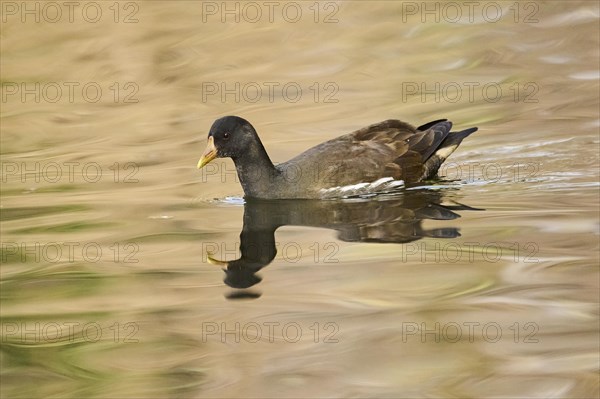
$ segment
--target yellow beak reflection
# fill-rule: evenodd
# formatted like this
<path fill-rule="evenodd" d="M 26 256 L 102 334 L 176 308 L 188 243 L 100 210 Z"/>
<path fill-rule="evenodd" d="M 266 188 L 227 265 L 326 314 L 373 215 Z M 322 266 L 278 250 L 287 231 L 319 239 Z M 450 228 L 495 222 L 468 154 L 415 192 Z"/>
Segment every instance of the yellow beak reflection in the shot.
<path fill-rule="evenodd" d="M 226 267 L 228 266 L 228 262 L 219 260 L 210 256 L 213 255 L 209 253 L 207 256 L 207 260 L 210 264 L 223 267 L 223 266 Z"/>
<path fill-rule="evenodd" d="M 217 155 L 217 150 L 214 145 L 214 139 L 211 135 L 208 139 L 208 143 L 206 148 L 197 165 L 197 168 L 200 169 L 213 160 Z"/>

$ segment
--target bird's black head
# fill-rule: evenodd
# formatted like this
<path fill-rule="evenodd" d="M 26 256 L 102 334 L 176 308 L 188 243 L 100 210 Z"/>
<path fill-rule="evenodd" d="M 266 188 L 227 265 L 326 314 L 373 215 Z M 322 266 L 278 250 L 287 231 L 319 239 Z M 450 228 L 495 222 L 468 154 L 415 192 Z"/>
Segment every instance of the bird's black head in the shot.
<path fill-rule="evenodd" d="M 235 159 L 250 149 L 254 143 L 258 140 L 256 132 L 250 123 L 244 119 L 236 116 L 225 116 L 215 121 L 210 130 L 208 136 L 208 145 L 198 164 L 198 168 L 201 168 L 215 158 L 230 157 Z"/>
<path fill-rule="evenodd" d="M 225 116 L 215 121 L 210 129 L 208 137 L 213 137 L 214 143 L 219 157 L 234 157 L 243 151 L 251 142 L 255 140 L 256 132 L 250 123 L 245 119 L 235 116 Z"/>

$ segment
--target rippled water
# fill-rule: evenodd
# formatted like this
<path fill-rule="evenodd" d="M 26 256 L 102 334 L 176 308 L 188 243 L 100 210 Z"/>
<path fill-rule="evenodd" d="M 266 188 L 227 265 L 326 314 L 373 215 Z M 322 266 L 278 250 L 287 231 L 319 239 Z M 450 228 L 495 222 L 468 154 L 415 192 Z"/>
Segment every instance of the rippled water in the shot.
<path fill-rule="evenodd" d="M 428 3 L 434 14 L 426 13 L 422 2 L 299 2 L 292 6 L 277 3 L 270 18 L 264 3 L 148 2 L 94 3 L 83 17 L 84 2 L 75 8 L 72 20 L 39 3 L 39 16 L 22 14 L 21 3 L 4 2 L 1 38 L 2 123 L 2 270 L 2 397 L 99 397 L 598 397 L 599 89 L 598 2 L 478 2 L 472 11 L 463 3 Z M 194 168 L 213 120 L 228 113 L 243 116 L 255 125 L 272 159 L 279 163 L 322 141 L 384 119 L 397 118 L 416 124 L 446 117 L 458 128 L 479 126 L 443 167 L 441 180 L 396 195 L 368 200 L 244 203 L 231 160 L 217 160 L 202 172 Z M 95 7 L 103 12 L 93 24 Z"/>

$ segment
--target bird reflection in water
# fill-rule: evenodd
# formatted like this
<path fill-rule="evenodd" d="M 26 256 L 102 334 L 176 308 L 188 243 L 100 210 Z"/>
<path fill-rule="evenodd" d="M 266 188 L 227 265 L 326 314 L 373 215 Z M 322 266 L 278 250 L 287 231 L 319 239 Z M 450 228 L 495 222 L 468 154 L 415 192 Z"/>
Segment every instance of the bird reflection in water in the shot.
<path fill-rule="evenodd" d="M 339 240 L 347 242 L 406 243 L 426 237 L 443 238 L 455 238 L 460 236 L 457 228 L 451 227 L 423 229 L 422 220 L 452 220 L 460 217 L 456 210 L 478 210 L 458 203 L 450 205 L 442 205 L 443 193 L 439 190 L 420 189 L 403 191 L 392 196 L 383 196 L 367 199 L 321 200 L 247 200 L 244 206 L 243 228 L 240 237 L 240 258 L 232 261 L 220 261 L 208 254 L 208 262 L 221 266 L 226 274 L 224 281 L 228 286 L 237 289 L 226 296 L 230 299 L 241 299 L 258 298 L 262 294 L 248 289 L 263 280 L 256 273 L 273 261 L 277 253 L 275 238 L 275 231 L 282 226 L 301 226 L 325 228 L 337 230 Z"/>

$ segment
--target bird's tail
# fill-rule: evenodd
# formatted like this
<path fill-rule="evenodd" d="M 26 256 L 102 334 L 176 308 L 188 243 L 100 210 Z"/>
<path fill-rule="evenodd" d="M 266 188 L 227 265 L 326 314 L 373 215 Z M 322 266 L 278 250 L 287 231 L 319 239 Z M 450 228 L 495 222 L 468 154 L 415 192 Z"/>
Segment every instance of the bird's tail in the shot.
<path fill-rule="evenodd" d="M 425 170 L 423 179 L 428 179 L 434 177 L 442 164 L 458 147 L 461 144 L 462 140 L 478 130 L 477 126 L 458 132 L 450 132 L 434 153 L 429 157 L 425 163 Z"/>

